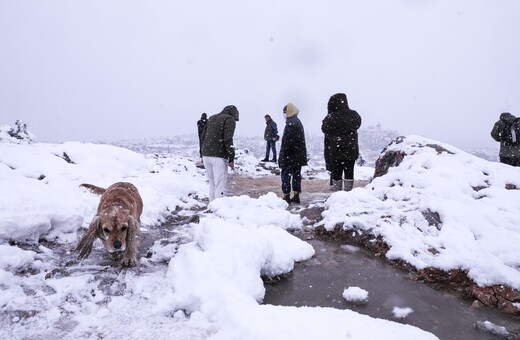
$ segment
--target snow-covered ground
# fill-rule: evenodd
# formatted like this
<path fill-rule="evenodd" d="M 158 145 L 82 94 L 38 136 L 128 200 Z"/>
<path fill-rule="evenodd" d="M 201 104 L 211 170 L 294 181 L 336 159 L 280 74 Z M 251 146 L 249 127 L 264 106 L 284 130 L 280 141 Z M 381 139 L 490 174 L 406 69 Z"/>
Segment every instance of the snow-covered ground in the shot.
<path fill-rule="evenodd" d="M 404 260 L 417 268 L 434 267 L 444 270 L 459 269 L 467 271 L 469 277 L 480 286 L 503 284 L 515 289 L 520 289 L 520 180 L 520 168 L 487 161 L 471 155 L 451 146 L 417 136 L 409 136 L 401 144 L 391 144 L 387 151 L 404 151 L 407 155 L 398 167 L 391 167 L 386 175 L 376 178 L 364 188 L 356 188 L 350 192 L 338 192 L 331 195 L 325 204 L 327 209 L 320 224 L 331 230 L 338 224 L 342 224 L 344 229 L 359 233 L 369 233 L 382 237 L 390 247 L 386 258 Z M 447 150 L 440 153 L 430 145 L 439 145 Z"/>
<path fill-rule="evenodd" d="M 207 196 L 207 181 L 191 160 L 181 157 L 148 157 L 116 146 L 71 142 L 60 144 L 0 143 L 0 328 L 1 339 L 92 339 L 206 339 L 436 339 L 433 335 L 411 326 L 370 317 L 351 311 L 328 308 L 292 307 L 261 305 L 265 290 L 261 277 L 291 272 L 295 263 L 311 258 L 315 252 L 311 246 L 290 233 L 302 228 L 302 219 L 288 211 L 286 203 L 272 192 L 255 199 L 245 196 L 217 199 L 206 208 L 199 199 Z M 199 217 L 166 232 L 172 235 L 155 240 L 135 268 L 123 269 L 105 258 L 101 243 L 97 242 L 89 258 L 79 263 L 71 251 L 94 215 L 99 198 L 78 186 L 83 182 L 105 187 L 117 181 L 129 181 L 137 186 L 145 203 L 142 219 L 143 239 L 151 236 L 172 214 Z M 242 154 L 241 170 L 243 174 L 256 173 L 255 160 Z M 330 203 L 339 201 L 342 194 L 335 194 Z M 330 214 L 325 221 L 330 224 Z M 364 207 L 362 201 L 355 204 Z"/>
<path fill-rule="evenodd" d="M 170 157 L 148 156 L 110 145 L 69 142 L 57 144 L 2 142 L 0 146 L 0 338 L 133 339 L 292 339 L 436 339 L 433 335 L 411 326 L 361 315 L 352 311 L 328 308 L 286 307 L 261 304 L 265 291 L 261 277 L 290 272 L 296 262 L 312 258 L 313 247 L 291 234 L 302 228 L 302 219 L 287 209 L 287 204 L 272 192 L 255 199 L 245 196 L 220 198 L 207 206 L 200 200 L 207 197 L 208 186 L 203 171 L 197 168 L 192 160 L 176 154 Z M 419 268 L 464 269 L 478 285 L 503 284 L 520 289 L 520 189 L 520 169 L 481 159 L 450 146 L 416 136 L 411 136 L 389 148 L 409 153 L 398 167 L 390 168 L 387 175 L 374 179 L 367 187 L 330 194 L 322 220 L 316 224 L 331 229 L 338 224 L 353 232 L 380 235 L 391 248 L 386 255 L 389 259 L 401 259 Z M 99 198 L 78 186 L 85 182 L 105 187 L 117 181 L 127 181 L 137 185 L 144 200 L 142 223 L 143 239 L 152 239 L 135 268 L 123 269 L 106 258 L 101 243 L 97 242 L 90 258 L 79 262 L 72 250 L 95 213 Z M 257 157 L 239 152 L 238 173 L 250 177 L 271 174 L 259 170 Z M 165 231 L 156 240 L 157 230 L 174 215 L 184 217 L 187 222 Z M 370 177 L 370 168 L 356 168 L 356 179 Z M 352 298 L 359 289 L 352 287 L 351 291 L 338 291 L 338 297 Z M 406 317 L 411 309 L 394 311 L 396 317 Z M 441 153 L 427 145 L 437 144 L 448 150 Z M 377 304 L 372 298 L 363 303 Z"/>

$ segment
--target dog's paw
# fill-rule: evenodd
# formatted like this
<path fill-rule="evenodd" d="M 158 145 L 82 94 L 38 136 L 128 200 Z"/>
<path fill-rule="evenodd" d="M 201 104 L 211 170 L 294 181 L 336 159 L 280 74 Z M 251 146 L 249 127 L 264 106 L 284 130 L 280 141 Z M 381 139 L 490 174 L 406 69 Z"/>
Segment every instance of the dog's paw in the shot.
<path fill-rule="evenodd" d="M 137 265 L 137 259 L 135 257 L 129 258 L 131 257 L 124 257 L 121 261 L 122 266 L 127 267 L 132 267 Z"/>

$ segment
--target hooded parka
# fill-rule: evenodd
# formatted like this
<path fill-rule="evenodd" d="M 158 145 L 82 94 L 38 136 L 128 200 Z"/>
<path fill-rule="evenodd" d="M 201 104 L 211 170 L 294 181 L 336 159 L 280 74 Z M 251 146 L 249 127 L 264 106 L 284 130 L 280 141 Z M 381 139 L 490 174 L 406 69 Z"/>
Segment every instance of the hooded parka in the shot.
<path fill-rule="evenodd" d="M 500 119 L 495 123 L 491 132 L 491 136 L 495 141 L 500 142 L 500 147 L 499 156 L 507 158 L 520 158 L 520 144 L 511 145 L 501 140 L 501 135 L 504 130 L 506 126 L 510 126 L 517 118 L 509 112 L 504 112 L 500 114 Z"/>
<path fill-rule="evenodd" d="M 290 103 L 286 106 L 286 124 L 283 133 L 281 147 L 279 155 L 279 161 L 278 163 L 280 168 L 288 168 L 299 167 L 307 165 L 307 152 L 305 140 L 305 135 L 303 125 L 297 116 L 299 111 L 294 104 Z"/>
<path fill-rule="evenodd" d="M 227 159 L 229 163 L 234 162 L 235 154 L 235 150 L 233 140 L 236 123 L 239 113 L 237 109 L 234 105 L 227 106 L 219 113 L 210 117 L 204 129 L 202 139 L 202 156 L 217 157 Z"/>
<path fill-rule="evenodd" d="M 349 108 L 346 95 L 343 93 L 334 94 L 329 100 L 328 105 L 328 115 L 323 119 L 321 129 L 325 136 L 325 148 L 324 152 L 326 165 L 334 167 L 347 161 L 357 160 L 359 154 L 358 134 L 357 131 L 361 125 L 361 117 L 356 111 Z"/>

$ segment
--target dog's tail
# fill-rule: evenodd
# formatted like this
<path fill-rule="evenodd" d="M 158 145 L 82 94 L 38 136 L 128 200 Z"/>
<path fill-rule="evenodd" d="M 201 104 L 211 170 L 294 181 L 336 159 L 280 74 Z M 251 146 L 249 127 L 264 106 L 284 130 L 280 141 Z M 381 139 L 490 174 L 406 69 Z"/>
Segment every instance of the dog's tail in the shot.
<path fill-rule="evenodd" d="M 86 188 L 93 193 L 98 195 L 102 195 L 106 190 L 107 189 L 103 188 L 90 184 L 82 183 L 84 184 L 80 184 L 80 187 L 82 187 Z"/>

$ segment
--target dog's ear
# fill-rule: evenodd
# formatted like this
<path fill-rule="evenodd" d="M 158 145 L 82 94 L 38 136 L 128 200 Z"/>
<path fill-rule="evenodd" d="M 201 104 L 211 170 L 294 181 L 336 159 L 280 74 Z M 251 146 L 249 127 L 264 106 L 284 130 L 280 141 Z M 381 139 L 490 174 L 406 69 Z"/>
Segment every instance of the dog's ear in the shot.
<path fill-rule="evenodd" d="M 92 250 L 93 244 L 95 240 L 100 234 L 100 218 L 97 214 L 93 219 L 87 230 L 79 242 L 74 252 L 79 252 L 78 256 L 80 260 L 89 256 Z"/>

